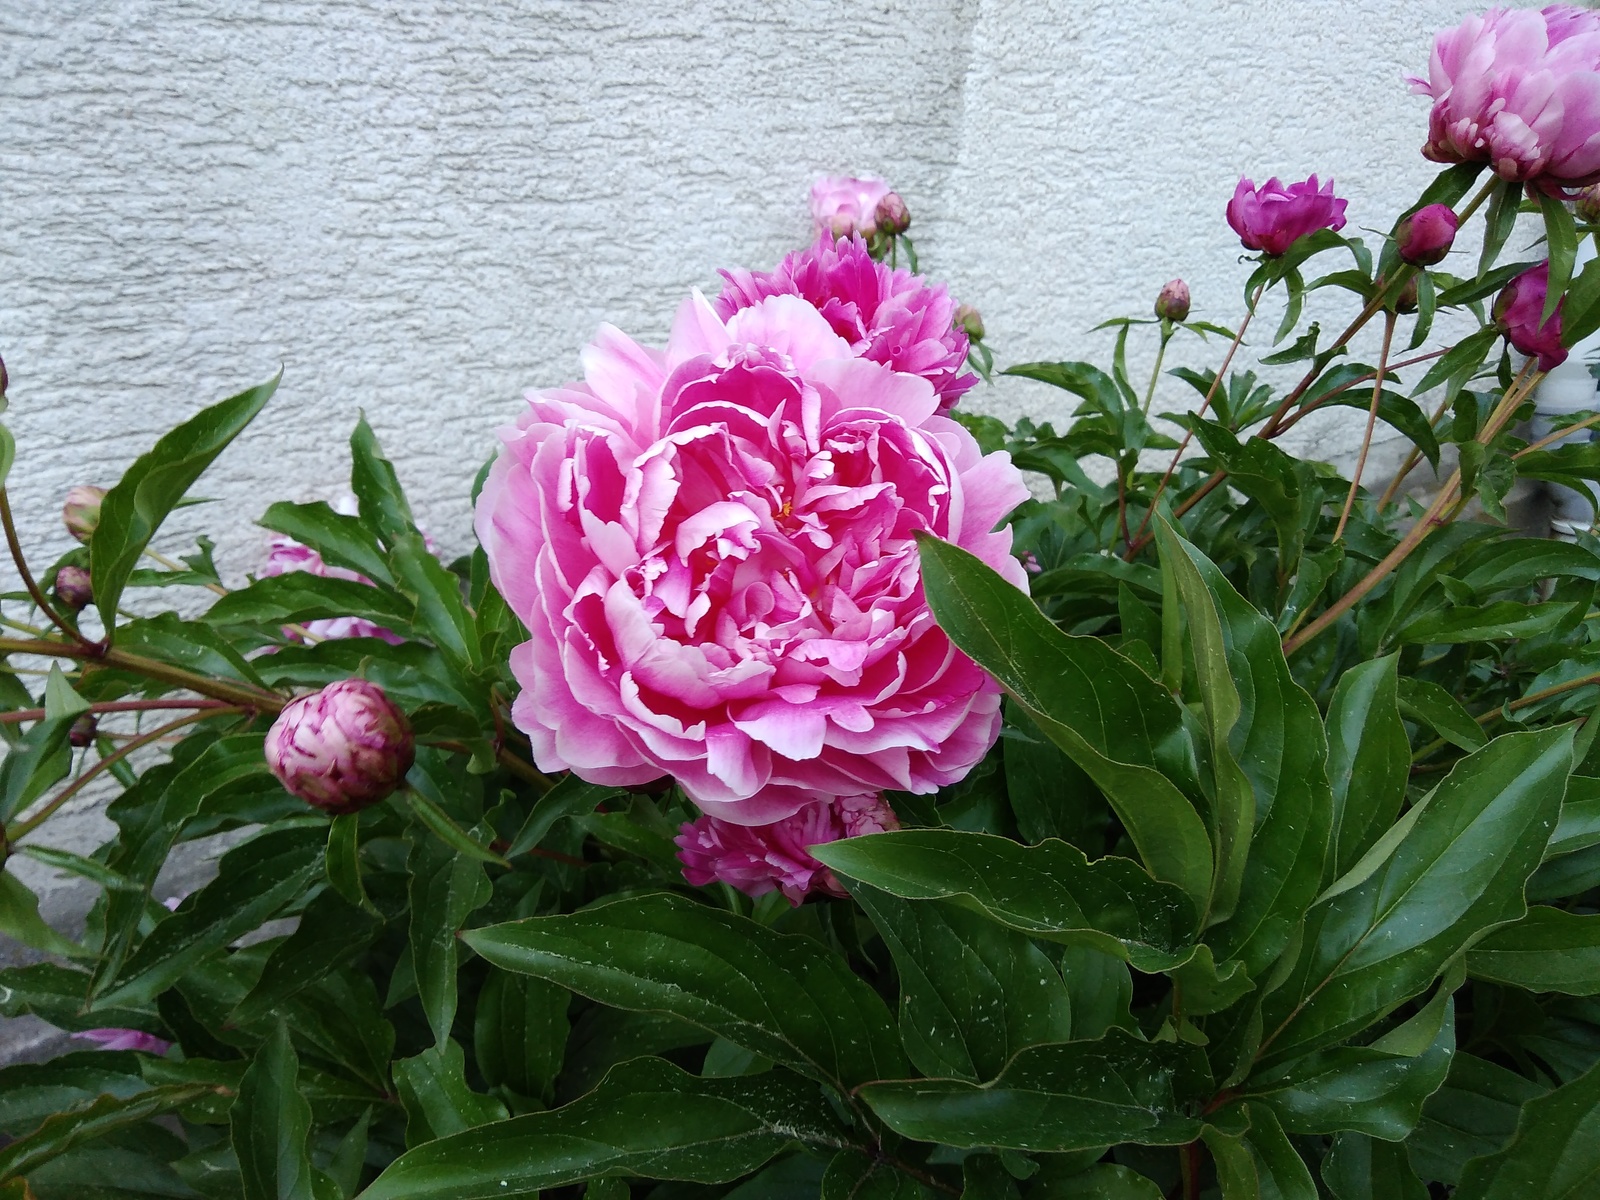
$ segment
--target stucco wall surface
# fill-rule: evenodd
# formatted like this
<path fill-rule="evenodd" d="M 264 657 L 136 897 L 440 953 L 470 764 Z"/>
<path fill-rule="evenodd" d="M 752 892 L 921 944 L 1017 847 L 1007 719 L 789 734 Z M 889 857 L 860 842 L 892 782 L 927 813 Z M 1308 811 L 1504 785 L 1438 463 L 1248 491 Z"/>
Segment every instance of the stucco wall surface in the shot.
<path fill-rule="evenodd" d="M 1296 0 L 875 0 L 803 0 L 767 5 L 710 0 L 418 0 L 402 5 L 306 0 L 211 5 L 173 0 L 12 0 L 0 5 L 0 350 L 12 374 L 10 423 L 19 446 L 11 493 L 31 552 L 47 562 L 68 545 L 55 511 L 71 483 L 106 482 L 177 418 L 284 368 L 283 385 L 266 413 L 218 463 L 199 490 L 221 502 L 176 514 L 159 544 L 179 552 L 208 529 L 233 580 L 259 565 L 263 534 L 249 523 L 270 500 L 328 498 L 344 479 L 348 428 L 363 408 L 445 552 L 469 546 L 469 483 L 524 389 L 572 378 L 579 349 L 601 320 L 659 340 L 687 288 L 714 288 L 719 265 L 766 266 L 809 236 L 805 189 L 819 171 L 880 172 L 907 197 L 923 262 L 983 312 L 1000 361 L 1106 355 L 1110 336 L 1086 332 L 1105 315 L 1144 312 L 1165 279 L 1186 277 L 1201 317 L 1236 323 L 1246 274 L 1222 210 L 1238 176 L 1330 174 L 1350 201 L 1351 226 L 1385 227 L 1435 170 L 1420 157 L 1427 102 L 1407 94 L 1401 75 L 1426 69 L 1431 33 L 1482 7 L 1466 0 L 1350 0 L 1333 7 Z M 1007 416 L 1062 414 L 1058 393 L 1015 379 L 973 395 L 972 405 Z M 1358 416 L 1302 424 L 1301 449 L 1336 459 L 1354 449 Z M 110 831 L 91 805 L 58 835 L 81 850 Z M 46 910 L 68 924 L 82 896 L 64 885 L 47 896 Z M 1324 292 L 1325 325 L 1349 313 Z M 1185 404 L 1185 388 L 1169 380 L 1162 401 Z M 1204 356 L 1175 346 L 1174 364 Z"/>

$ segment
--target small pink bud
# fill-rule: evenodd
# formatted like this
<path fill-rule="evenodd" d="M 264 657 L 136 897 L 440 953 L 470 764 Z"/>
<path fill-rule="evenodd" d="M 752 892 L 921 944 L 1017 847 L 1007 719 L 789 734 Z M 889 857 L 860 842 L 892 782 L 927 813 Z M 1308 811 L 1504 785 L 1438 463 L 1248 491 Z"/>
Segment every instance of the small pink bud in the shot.
<path fill-rule="evenodd" d="M 79 715 L 70 726 L 68 732 L 68 740 L 70 745 L 76 748 L 83 748 L 93 744 L 97 734 L 98 724 L 97 719 L 93 714 L 85 712 Z"/>
<path fill-rule="evenodd" d="M 1540 322 L 1548 291 L 1549 263 L 1545 262 L 1517 276 L 1508 283 L 1497 298 L 1493 307 L 1493 319 L 1514 348 L 1528 356 L 1537 356 L 1539 371 L 1548 371 L 1564 362 L 1570 352 L 1561 343 L 1563 297 L 1547 321 Z"/>
<path fill-rule="evenodd" d="M 965 332 L 971 341 L 981 341 L 985 335 L 985 326 L 977 309 L 971 305 L 963 304 L 957 307 L 953 317 L 953 326 Z"/>
<path fill-rule="evenodd" d="M 1581 190 L 1576 196 L 1575 209 L 1578 219 L 1588 224 L 1600 224 L 1600 183 L 1595 183 Z M 3 365 L 0 365 L 0 391 L 3 391 Z"/>
<path fill-rule="evenodd" d="M 876 208 L 875 217 L 877 227 L 880 231 L 892 235 L 897 235 L 905 231 L 912 222 L 906 205 L 898 193 L 891 191 L 880 200 Z"/>
<path fill-rule="evenodd" d="M 68 490 L 63 508 L 63 517 L 69 533 L 80 542 L 87 543 L 98 526 L 102 502 L 106 494 L 106 489 L 87 485 L 77 485 Z"/>
<path fill-rule="evenodd" d="M 407 718 L 376 685 L 360 679 L 346 679 L 287 705 L 267 734 L 264 749 L 268 766 L 291 794 L 332 815 L 356 812 L 382 801 L 401 785 L 414 760 L 414 740 Z"/>
<path fill-rule="evenodd" d="M 1154 305 L 1155 314 L 1166 321 L 1183 322 L 1189 314 L 1191 305 L 1191 294 L 1188 286 L 1182 279 L 1174 279 L 1166 284 L 1161 290 Z"/>
<path fill-rule="evenodd" d="M 1442 261 L 1451 248 L 1458 226 L 1457 214 L 1445 204 L 1431 204 L 1417 211 L 1400 222 L 1395 231 L 1396 247 L 1401 260 L 1411 265 L 1430 266 Z"/>
<path fill-rule="evenodd" d="M 69 564 L 59 568 L 54 581 L 54 589 L 56 596 L 65 607 L 74 613 L 80 611 L 93 600 L 92 582 L 90 572 L 83 567 Z"/>

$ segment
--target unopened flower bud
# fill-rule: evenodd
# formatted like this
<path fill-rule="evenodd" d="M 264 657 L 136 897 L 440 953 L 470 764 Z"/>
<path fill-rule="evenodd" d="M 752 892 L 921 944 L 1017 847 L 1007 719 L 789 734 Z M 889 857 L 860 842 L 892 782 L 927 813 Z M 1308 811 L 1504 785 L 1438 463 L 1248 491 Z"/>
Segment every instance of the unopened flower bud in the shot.
<path fill-rule="evenodd" d="M 8 385 L 8 375 L 3 358 L 0 358 L 0 398 L 4 398 L 6 394 Z"/>
<path fill-rule="evenodd" d="M 96 716 L 86 712 L 79 715 L 68 728 L 68 741 L 71 746 L 77 748 L 82 748 L 93 744 L 97 734 L 98 723 Z"/>
<path fill-rule="evenodd" d="M 1545 262 L 1513 278 L 1498 296 L 1492 310 L 1495 322 L 1514 348 L 1526 355 L 1537 358 L 1539 371 L 1548 371 L 1564 362 L 1570 351 L 1560 343 L 1565 298 L 1560 299 L 1548 320 L 1541 321 L 1548 291 L 1549 263 Z"/>
<path fill-rule="evenodd" d="M 87 543 L 98 526 L 102 502 L 106 494 L 106 489 L 85 485 L 77 485 L 68 490 L 63 508 L 63 517 L 69 533 L 80 542 Z"/>
<path fill-rule="evenodd" d="M 953 324 L 955 328 L 963 330 L 971 341 L 981 341 L 985 335 L 985 328 L 981 316 L 976 308 L 970 305 L 962 304 L 957 307 L 953 317 Z"/>
<path fill-rule="evenodd" d="M 875 219 L 878 230 L 891 235 L 897 235 L 905 231 L 911 222 L 909 212 L 902 198 L 895 192 L 891 191 L 880 200 L 876 208 Z"/>
<path fill-rule="evenodd" d="M 1585 223 L 1600 224 L 1600 183 L 1595 183 L 1581 190 L 1576 196 L 1575 209 L 1577 218 Z M 3 367 L 0 367 L 0 383 L 3 383 Z M 2 392 L 4 386 L 0 386 Z"/>
<path fill-rule="evenodd" d="M 91 573 L 83 567 L 69 564 L 62 567 L 57 572 L 54 582 L 55 594 L 62 604 L 72 612 L 79 612 L 93 600 Z"/>
<path fill-rule="evenodd" d="M 1426 266 L 1437 264 L 1449 253 L 1458 227 L 1458 216 L 1449 206 L 1437 203 L 1428 205 L 1402 220 L 1395 230 L 1396 249 L 1401 260 L 1411 265 Z"/>
<path fill-rule="evenodd" d="M 1191 305 L 1191 294 L 1188 286 L 1182 279 L 1174 279 L 1166 284 L 1159 293 L 1154 306 L 1155 315 L 1167 321 L 1183 322 L 1189 314 Z"/>
<path fill-rule="evenodd" d="M 289 792 L 321 810 L 336 815 L 360 811 L 386 798 L 400 786 L 414 759 L 414 739 L 407 719 L 378 686 L 361 679 L 346 679 L 293 702 L 284 709 L 267 734 L 264 749 L 268 766 Z"/>

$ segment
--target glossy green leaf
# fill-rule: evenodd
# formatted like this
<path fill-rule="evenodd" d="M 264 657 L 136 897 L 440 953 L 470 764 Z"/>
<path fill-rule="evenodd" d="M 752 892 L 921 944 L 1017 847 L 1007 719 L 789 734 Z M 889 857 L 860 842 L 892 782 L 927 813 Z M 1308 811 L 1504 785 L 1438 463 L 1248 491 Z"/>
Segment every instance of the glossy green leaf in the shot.
<path fill-rule="evenodd" d="M 1524 604 L 1513 601 L 1502 601 L 1478 607 L 1441 609 L 1421 615 L 1404 626 L 1395 637 L 1400 643 L 1421 644 L 1451 644 L 1533 638 L 1554 631 L 1569 622 L 1575 623 L 1587 608 L 1587 603 L 1550 602 L 1541 604 Z"/>
<path fill-rule="evenodd" d="M 1063 635 L 1023 594 L 967 551 L 932 538 L 920 538 L 924 589 L 937 620 L 956 645 L 987 670 L 1028 709 L 1042 731 L 1064 749 L 1095 782 L 1115 810 L 1154 877 L 1180 886 L 1203 910 L 1211 890 L 1212 848 L 1203 822 L 1189 795 L 1198 794 L 1192 755 L 1179 710 L 1171 696 L 1130 661 L 1096 638 Z"/>
<path fill-rule="evenodd" d="M 1147 1145 L 1179 1145 L 1199 1136 L 1203 1123 L 1189 1114 L 1188 1104 L 1207 1084 L 1203 1056 L 1196 1047 L 1143 1041 L 1117 1029 L 1102 1040 L 1039 1046 L 1021 1051 L 994 1082 L 980 1085 L 957 1080 L 933 1079 L 870 1083 L 859 1094 L 887 1126 L 906 1137 L 960 1147 L 984 1146 L 1035 1152 L 1064 1152 L 1129 1141 Z"/>
<path fill-rule="evenodd" d="M 1561 324 L 1560 339 L 1564 346 L 1573 347 L 1600 329 L 1600 266 L 1595 265 L 1600 259 L 1591 259 L 1573 282 L 1568 291 Z"/>
<path fill-rule="evenodd" d="M 1362 1134 L 1346 1132 L 1336 1136 L 1321 1168 L 1322 1179 L 1336 1200 L 1429 1200 L 1429 1191 L 1413 1171 L 1404 1145 L 1372 1138 Z"/>
<path fill-rule="evenodd" d="M 390 549 L 407 537 L 418 532 L 411 510 L 392 464 L 384 455 L 363 413 L 351 435 L 352 468 L 351 486 L 358 499 L 361 522 L 376 533 Z"/>
<path fill-rule="evenodd" d="M 1317 1190 L 1308 1168 L 1277 1122 L 1271 1111 L 1259 1105 L 1249 1105 L 1250 1129 L 1241 1136 L 1235 1137 L 1209 1127 L 1203 1135 L 1214 1159 L 1223 1200 L 1317 1200 Z"/>
<path fill-rule="evenodd" d="M 1276 1062 L 1340 1041 L 1427 987 L 1449 961 L 1485 930 L 1523 915 L 1523 885 L 1539 861 L 1558 814 L 1572 755 L 1569 728 L 1502 735 L 1483 749 L 1458 761 L 1430 797 L 1410 810 L 1397 838 L 1383 840 L 1309 912 L 1301 955 L 1283 986 L 1266 999 L 1264 1045 Z"/>
<path fill-rule="evenodd" d="M 569 1033 L 568 1010 L 571 997 L 566 989 L 542 979 L 491 968 L 477 998 L 474 1034 L 474 1051 L 479 1072 L 490 1086 L 503 1086 L 522 1096 L 548 1099 L 562 1065 Z"/>
<path fill-rule="evenodd" d="M 218 598 L 204 616 L 207 621 L 217 625 L 254 624 L 271 626 L 343 617 L 358 617 L 398 631 L 409 631 L 413 606 L 396 594 L 353 580 L 317 575 L 304 571 L 296 571 L 265 577 Z"/>
<path fill-rule="evenodd" d="M 107 632 L 115 626 L 121 593 L 151 538 L 203 472 L 260 411 L 277 387 L 282 373 L 271 380 L 201 411 L 164 435 L 152 449 L 137 459 L 102 500 L 100 519 L 90 541 L 90 566 L 95 602 Z"/>
<path fill-rule="evenodd" d="M 925 1200 L 926 1194 L 918 1182 L 890 1163 L 854 1148 L 838 1151 L 829 1162 L 821 1182 L 818 1200 Z"/>
<path fill-rule="evenodd" d="M 429 1047 L 417 1056 L 397 1061 L 393 1068 L 396 1087 L 407 1115 L 406 1143 L 408 1148 L 492 1122 L 505 1120 L 509 1114 L 501 1101 L 471 1090 L 466 1080 L 464 1053 L 459 1044 L 450 1038 L 441 1048 Z"/>
<path fill-rule="evenodd" d="M 1516 224 L 1522 192 L 1522 184 L 1518 182 L 1502 181 L 1496 184 L 1485 213 L 1486 231 L 1477 273 L 1481 278 L 1493 264 L 1504 246 Z"/>
<path fill-rule="evenodd" d="M 526 820 L 504 855 L 510 860 L 539 846 L 557 822 L 565 817 L 589 813 L 606 801 L 621 794 L 621 789 L 588 783 L 570 772 L 536 801 Z"/>
<path fill-rule="evenodd" d="M 1048 1178 L 1033 1184 L 1027 1194 L 1027 1200 L 1163 1200 L 1163 1194 L 1155 1182 L 1128 1167 L 1103 1161 L 1079 1172 Z"/>
<path fill-rule="evenodd" d="M 489 901 L 492 889 L 481 861 L 458 853 L 429 833 L 413 830 L 408 858 L 410 911 L 409 942 L 419 995 L 437 1047 L 442 1047 L 451 1034 L 457 1008 L 457 970 L 460 957 L 459 935 L 470 915 Z"/>
<path fill-rule="evenodd" d="M 83 954 L 83 950 L 51 927 L 40 915 L 37 895 L 11 872 L 0 865 L 0 934 L 21 944 L 43 952 L 71 957 Z"/>
<path fill-rule="evenodd" d="M 1025 937 L 968 910 L 934 901 L 908 901 L 856 882 L 850 892 L 876 926 L 895 960 L 900 982 L 899 1026 L 902 1042 L 914 1066 L 925 1075 L 982 1081 L 994 1078 L 1020 1049 L 1041 1043 L 1068 1041 L 1072 1034 L 1071 1000 L 1059 973 L 1042 952 Z"/>
<path fill-rule="evenodd" d="M 35 722 L 21 740 L 19 745 L 7 746 L 4 761 L 0 763 L 0 822 L 9 823 L 69 772 L 72 759 L 67 737 L 73 718 L 62 717 Z"/>
<path fill-rule="evenodd" d="M 1412 755 L 1398 703 L 1397 656 L 1393 655 L 1354 666 L 1341 677 L 1329 705 L 1326 721 L 1329 748 L 1328 769 L 1333 799 L 1333 818 L 1326 882 L 1346 872 L 1394 822 L 1406 792 Z"/>
<path fill-rule="evenodd" d="M 232 1145 L 237 1156 L 244 1200 L 314 1200 L 308 1141 L 312 1118 L 311 1107 L 297 1090 L 299 1064 L 285 1026 L 280 1022 L 262 1045 L 242 1079 L 237 1097 L 229 1112 Z"/>
<path fill-rule="evenodd" d="M 1568 203 L 1562 196 L 1545 192 L 1541 188 L 1536 195 L 1545 226 L 1548 279 L 1546 300 L 1538 322 L 1541 326 L 1550 319 L 1561 302 L 1571 280 L 1576 259 L 1578 238 L 1573 213 Z"/>
<path fill-rule="evenodd" d="M 326 875 L 330 886 L 350 905 L 356 907 L 370 915 L 377 915 L 377 910 L 368 896 L 363 882 L 359 849 L 360 823 L 359 813 L 349 813 L 336 816 L 330 822 L 325 862 Z"/>
<path fill-rule="evenodd" d="M 13 1018 L 30 1013 L 64 1030 L 75 1031 L 104 1027 L 136 1028 L 146 1032 L 161 1032 L 162 1026 L 154 1007 L 149 1005 L 98 1006 L 91 1012 L 88 1007 L 90 977 L 89 972 L 51 962 L 42 962 L 0 970 L 0 1015 Z"/>
<path fill-rule="evenodd" d="M 456 824 L 442 808 L 417 788 L 407 788 L 404 794 L 405 803 L 418 822 L 451 851 L 479 862 L 509 867 L 509 863 Z M 413 778 L 418 769 L 413 768 Z"/>
<path fill-rule="evenodd" d="M 325 502 L 305 503 L 276 502 L 269 507 L 258 523 L 267 529 L 282 533 L 315 550 L 326 563 L 356 572 L 381 585 L 392 586 L 394 581 L 386 557 L 374 536 L 357 517 L 337 513 Z"/>
<path fill-rule="evenodd" d="M 103 1094 L 86 1104 L 67 1109 L 48 1117 L 37 1128 L 0 1149 L 0 1184 L 27 1177 L 48 1162 L 84 1144 L 140 1125 L 152 1118 L 180 1108 L 210 1091 L 208 1085 L 176 1085 L 147 1089 L 127 1097 Z"/>
<path fill-rule="evenodd" d="M 666 1012 L 709 1030 L 742 1047 L 846 1090 L 866 1080 L 902 1077 L 909 1072 L 884 1001 L 840 957 L 810 938 L 778 934 L 749 920 L 677 896 L 658 894 L 613 901 L 572 914 L 524 919 L 464 933 L 466 943 L 496 967 L 544 978 L 611 1007 Z"/>
<path fill-rule="evenodd" d="M 1586 1200 L 1600 1192 L 1600 1065 L 1573 1081 L 1524 1104 L 1513 1139 L 1498 1153 L 1466 1163 L 1455 1200 L 1528 1200 L 1536 1196 L 1543 1200 Z"/>
<path fill-rule="evenodd" d="M 1002 742 L 1007 798 L 1024 841 L 1035 843 L 1051 838 L 1092 845 L 1107 818 L 1107 809 L 1090 779 L 1059 747 L 1047 738 L 1019 704 L 1006 698 L 1006 729 Z"/>
<path fill-rule="evenodd" d="M 1422 1121 L 1405 1143 L 1417 1172 L 1424 1179 L 1455 1185 L 1466 1163 L 1476 1157 L 1494 1154 L 1510 1140 L 1525 1103 L 1543 1094 L 1548 1089 L 1507 1069 L 1467 1053 L 1456 1054 L 1446 1084 L 1425 1103 Z"/>
<path fill-rule="evenodd" d="M 1539 906 L 1531 908 L 1522 919 L 1492 931 L 1468 951 L 1467 968 L 1472 977 L 1543 992 L 1559 992 L 1571 995 L 1600 995 L 1600 914 L 1580 915 L 1549 907 Z"/>
<path fill-rule="evenodd" d="M 624 1176 L 723 1183 L 743 1176 L 794 1144 L 831 1149 L 843 1146 L 842 1134 L 815 1085 L 782 1071 L 732 1079 L 701 1079 L 658 1059 L 641 1059 L 616 1068 L 595 1092 L 565 1107 L 482 1126 L 412 1149 L 393 1162 L 359 1200 L 490 1200 L 527 1195 L 585 1179 Z"/>
<path fill-rule="evenodd" d="M 1052 839 L 1029 848 L 993 835 L 938 829 L 899 831 L 840 840 L 812 848 L 814 855 L 841 875 L 908 900 L 951 900 L 1025 935 L 1091 946 L 1133 962 L 1139 969 L 1152 972 L 1170 969 L 1189 959 L 1195 914 L 1186 896 L 1174 886 L 1154 881 L 1133 861 L 1109 856 L 1090 863 L 1077 847 Z"/>
<path fill-rule="evenodd" d="M 375 917 L 351 905 L 331 888 L 318 894 L 304 910 L 296 930 L 274 948 L 253 988 L 234 1012 L 231 1020 L 243 1026 L 270 1014 L 285 1001 L 337 969 L 354 962 L 378 934 L 381 924 Z"/>
<path fill-rule="evenodd" d="M 1397 680 L 1397 698 L 1402 716 L 1432 728 L 1440 737 L 1464 750 L 1474 751 L 1487 744 L 1488 738 L 1481 727 L 1458 701 L 1439 685 L 1429 681 L 1402 677 Z"/>
<path fill-rule="evenodd" d="M 55 1112 L 87 1105 L 103 1094 L 125 1099 L 144 1091 L 148 1086 L 140 1070 L 140 1056 L 134 1052 L 94 1050 L 64 1054 L 42 1063 L 22 1062 L 0 1069 L 0 1131 L 14 1137 L 30 1132 Z"/>
<path fill-rule="evenodd" d="M 466 669 L 481 667 L 481 651 L 475 623 L 462 595 L 461 581 L 443 566 L 428 549 L 420 533 L 411 533 L 391 541 L 390 561 L 401 593 L 415 604 L 415 626 L 453 662 Z"/>

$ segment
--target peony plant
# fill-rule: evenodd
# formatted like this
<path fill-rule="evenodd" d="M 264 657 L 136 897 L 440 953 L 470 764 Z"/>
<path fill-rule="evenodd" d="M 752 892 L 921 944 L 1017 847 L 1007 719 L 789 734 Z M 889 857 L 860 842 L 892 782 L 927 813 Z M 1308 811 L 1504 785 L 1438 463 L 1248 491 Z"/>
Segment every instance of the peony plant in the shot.
<path fill-rule="evenodd" d="M 1600 540 L 1527 538 L 1507 520 L 1514 482 L 1600 483 L 1599 411 L 1530 440 L 1522 428 L 1537 382 L 1600 325 L 1600 265 L 1578 266 L 1578 240 L 1600 236 L 1593 206 L 1597 13 L 1562 6 L 1487 13 L 1436 39 L 1425 155 L 1448 165 L 1373 244 L 1346 231 L 1378 222 L 1326 182 L 1241 184 L 1216 210 L 1249 251 L 1237 320 L 1202 320 L 1219 302 L 1173 279 L 1115 330 L 1105 358 L 1010 364 L 1049 419 L 1006 424 L 975 410 L 995 360 L 978 313 L 917 272 L 905 201 L 881 179 L 822 179 L 811 194 L 818 237 L 770 270 L 728 268 L 716 296 L 687 296 L 663 348 L 603 327 L 581 357 L 583 381 L 529 393 L 474 495 L 478 547 L 441 561 L 365 422 L 351 436 L 351 501 L 269 506 L 262 558 L 244 587 L 225 587 L 207 541 L 179 558 L 157 549 L 162 522 L 271 396 L 275 380 L 220 402 L 170 431 L 110 488 L 74 487 L 62 515 L 80 545 L 53 565 L 28 563 L 2 486 L 0 514 L 23 590 L 1 597 L 0 926 L 33 960 L 0 971 L 0 1013 L 43 1017 L 78 1042 L 48 1062 L 0 1068 L 0 1197 L 375 1200 L 969 1197 L 973 1200 L 1589 1196 L 1600 1173 Z M 1286 452 L 1282 436 L 1312 412 L 1342 408 L 1363 439 L 1350 475 Z M 100 890 L 82 933 L 46 925 L 16 863 L 78 875 Z M 111 788 L 115 838 L 88 856 L 53 842 L 54 815 L 92 785 Z M 182 845 L 222 835 L 214 877 L 187 897 L 156 899 L 161 868 Z M 1153 405 L 1173 339 L 1204 338 L 1217 366 L 1165 372 L 1195 392 L 1186 412 Z M 1367 454 L 1381 420 L 1411 447 L 1380 488 Z M 1329 288 L 1353 294 L 1358 314 L 1330 340 L 1321 326 Z M 1269 293 L 1284 300 L 1277 331 L 1249 333 Z M 1518 218 L 1543 222 L 1535 250 L 1513 249 Z M 1376 360 L 1357 362 L 1352 339 L 1374 326 Z"/>

